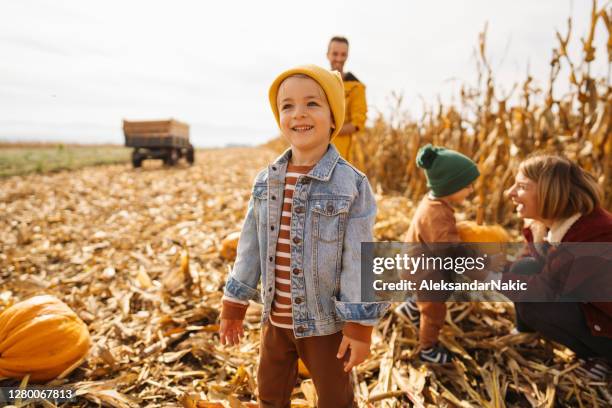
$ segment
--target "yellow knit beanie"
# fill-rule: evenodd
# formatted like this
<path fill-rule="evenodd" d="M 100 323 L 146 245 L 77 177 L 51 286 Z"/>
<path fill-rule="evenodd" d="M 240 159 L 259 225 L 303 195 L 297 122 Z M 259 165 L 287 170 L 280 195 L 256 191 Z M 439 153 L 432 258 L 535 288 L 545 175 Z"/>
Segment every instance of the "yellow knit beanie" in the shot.
<path fill-rule="evenodd" d="M 293 75 L 300 74 L 306 75 L 316 81 L 321 87 L 325 93 L 329 104 L 334 122 L 335 128 L 330 138 L 335 137 L 340 131 L 344 123 L 345 111 L 345 103 L 344 88 L 341 76 L 338 71 L 330 71 L 315 65 L 302 65 L 283 72 L 276 78 L 270 87 L 269 92 L 269 100 L 276 120 L 280 127 L 280 118 L 277 103 L 277 97 L 280 84 L 287 78 Z"/>

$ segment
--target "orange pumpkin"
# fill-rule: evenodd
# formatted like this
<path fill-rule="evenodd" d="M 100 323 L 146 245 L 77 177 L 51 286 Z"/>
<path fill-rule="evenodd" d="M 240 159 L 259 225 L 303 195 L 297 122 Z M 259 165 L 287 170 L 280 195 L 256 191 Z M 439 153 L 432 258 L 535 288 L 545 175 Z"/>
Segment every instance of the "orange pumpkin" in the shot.
<path fill-rule="evenodd" d="M 91 340 L 87 326 L 70 307 L 55 297 L 43 294 L 15 304 L 3 311 L 0 315 L 0 377 L 8 377 L 20 379 L 30 373 L 30 380 L 36 382 L 48 381 L 55 378 L 74 365 L 87 355 L 91 344 Z"/>
<path fill-rule="evenodd" d="M 511 237 L 505 229 L 499 225 L 480 225 L 473 221 L 463 221 L 456 224 L 460 238 L 464 242 L 481 243 L 477 246 L 480 253 L 493 255 L 498 254 L 503 254 L 506 252 L 505 243 L 511 242 Z"/>
<path fill-rule="evenodd" d="M 240 231 L 236 231 L 229 234 L 222 242 L 222 247 L 220 252 L 220 256 L 224 259 L 230 262 L 235 260 L 237 252 L 237 248 L 240 236 Z"/>
<path fill-rule="evenodd" d="M 488 243 L 504 243 L 511 242 L 511 238 L 505 229 L 499 225 L 480 225 L 473 221 L 462 221 L 456 224 L 460 237 L 463 242 Z"/>

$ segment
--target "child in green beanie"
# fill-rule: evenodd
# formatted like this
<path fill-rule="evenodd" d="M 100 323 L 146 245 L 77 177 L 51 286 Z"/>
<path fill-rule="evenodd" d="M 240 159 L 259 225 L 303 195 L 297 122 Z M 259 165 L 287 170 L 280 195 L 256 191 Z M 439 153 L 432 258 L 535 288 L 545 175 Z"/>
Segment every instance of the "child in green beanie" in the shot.
<path fill-rule="evenodd" d="M 421 201 L 415 213 L 407 234 L 407 241 L 417 243 L 446 243 L 461 242 L 458 232 L 452 205 L 462 203 L 473 190 L 472 183 L 481 175 L 475 163 L 463 154 L 446 148 L 433 146 L 429 144 L 419 150 L 417 157 L 417 165 L 425 171 L 428 186 L 430 190 Z M 438 337 L 446 316 L 446 304 L 442 302 L 420 301 L 409 300 L 395 309 L 396 314 L 402 318 L 411 322 L 419 329 L 419 342 L 421 359 L 430 363 L 443 364 L 450 362 L 453 356 L 451 352 L 438 343 Z"/>

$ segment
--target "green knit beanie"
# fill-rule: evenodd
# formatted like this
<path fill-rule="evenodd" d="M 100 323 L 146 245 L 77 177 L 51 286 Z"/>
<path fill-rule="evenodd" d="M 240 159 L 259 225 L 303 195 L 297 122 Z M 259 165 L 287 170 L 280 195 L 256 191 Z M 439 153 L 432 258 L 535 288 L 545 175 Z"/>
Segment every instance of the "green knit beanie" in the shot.
<path fill-rule="evenodd" d="M 450 195 L 466 187 L 473 182 L 479 177 L 480 173 L 475 163 L 470 159 L 464 155 L 456 151 L 428 144 L 420 149 L 417 155 L 416 161 L 418 166 L 424 170 L 427 178 L 427 185 L 430 189 L 434 197 L 442 197 Z"/>

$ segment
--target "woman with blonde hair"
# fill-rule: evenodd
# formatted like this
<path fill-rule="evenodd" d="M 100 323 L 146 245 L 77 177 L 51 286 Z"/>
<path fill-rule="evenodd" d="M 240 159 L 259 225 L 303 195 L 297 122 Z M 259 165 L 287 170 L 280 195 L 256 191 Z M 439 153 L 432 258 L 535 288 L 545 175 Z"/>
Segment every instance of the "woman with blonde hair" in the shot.
<path fill-rule="evenodd" d="M 612 287 L 611 268 L 610 257 L 598 258 L 598 268 L 593 268 L 592 258 L 573 258 L 571 262 L 559 262 L 562 245 L 569 248 L 577 242 L 600 243 L 612 243 L 612 214 L 602 207 L 602 192 L 595 178 L 574 162 L 562 156 L 538 152 L 521 163 L 513 185 L 507 193 L 516 207 L 517 213 L 525 222 L 524 236 L 528 243 L 543 243 L 542 247 L 531 245 L 533 261 L 540 266 L 538 273 L 521 278 L 533 287 L 556 286 L 561 291 L 567 291 L 569 281 L 574 288 Z M 584 302 L 572 301 L 565 302 L 515 303 L 518 331 L 534 331 L 571 349 L 582 362 L 580 371 L 591 379 L 605 381 L 609 374 L 612 355 L 612 299 L 607 298 L 602 301 L 588 301 L 584 298 Z"/>

